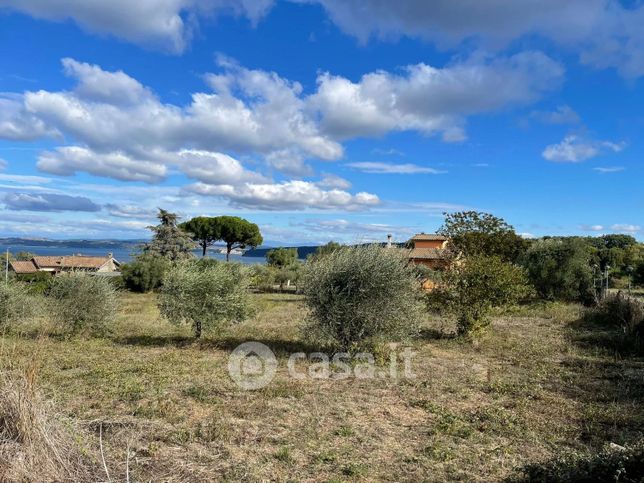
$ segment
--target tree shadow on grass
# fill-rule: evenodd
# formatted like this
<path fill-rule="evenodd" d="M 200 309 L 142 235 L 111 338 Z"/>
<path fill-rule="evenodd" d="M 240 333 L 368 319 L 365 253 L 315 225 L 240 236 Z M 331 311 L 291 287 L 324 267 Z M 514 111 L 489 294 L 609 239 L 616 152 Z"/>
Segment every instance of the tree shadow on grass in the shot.
<path fill-rule="evenodd" d="M 324 350 L 322 347 L 304 341 L 262 337 L 258 338 L 242 337 L 225 335 L 219 338 L 202 337 L 200 340 L 190 336 L 158 336 L 142 335 L 112 339 L 113 342 L 120 345 L 126 345 L 144 347 L 164 347 L 185 348 L 205 350 L 220 350 L 231 351 L 243 343 L 248 342 L 257 342 L 266 345 L 278 356 L 287 356 L 293 353 L 300 352 L 309 353 Z"/>

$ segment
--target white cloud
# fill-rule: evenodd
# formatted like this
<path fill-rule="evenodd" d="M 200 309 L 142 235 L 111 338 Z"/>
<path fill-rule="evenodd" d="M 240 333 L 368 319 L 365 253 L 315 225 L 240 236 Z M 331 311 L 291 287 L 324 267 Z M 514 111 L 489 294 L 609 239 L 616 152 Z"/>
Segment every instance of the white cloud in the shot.
<path fill-rule="evenodd" d="M 613 224 L 610 229 L 616 232 L 635 233 L 640 231 L 641 230 L 641 226 L 632 224 Z"/>
<path fill-rule="evenodd" d="M 145 208 L 138 205 L 125 204 L 125 205 L 109 203 L 104 206 L 104 207 L 108 214 L 115 217 L 153 220 L 157 213 L 156 209 Z"/>
<path fill-rule="evenodd" d="M 18 211 L 31 211 L 54 212 L 68 211 L 87 212 L 95 212 L 100 210 L 100 207 L 88 198 L 84 197 L 53 194 L 11 193 L 7 193 L 2 200 L 4 202 L 6 209 Z"/>
<path fill-rule="evenodd" d="M 163 164 L 140 159 L 135 159 L 121 152 L 99 153 L 86 148 L 75 146 L 57 147 L 54 151 L 44 151 L 38 156 L 37 167 L 42 171 L 63 176 L 71 176 L 80 171 L 95 175 L 126 181 L 141 181 L 151 183 L 156 183 L 164 179 L 167 173 L 167 167 Z"/>
<path fill-rule="evenodd" d="M 439 174 L 446 172 L 429 167 L 426 167 L 408 163 L 402 164 L 379 162 L 356 162 L 352 163 L 348 163 L 347 166 L 366 173 L 381 174 Z"/>
<path fill-rule="evenodd" d="M 467 61 L 438 68 L 423 64 L 406 66 L 404 75 L 396 75 L 382 71 L 365 74 L 357 84 L 345 78 L 326 73 L 318 76 L 318 90 L 310 99 L 310 105 L 320 112 L 322 129 L 335 138 L 343 139 L 359 136 L 380 136 L 390 131 L 405 130 L 415 130 L 427 134 L 440 133 L 445 141 L 460 141 L 465 138 L 464 125 L 466 116 L 496 111 L 511 106 L 533 102 L 547 92 L 557 88 L 563 79 L 564 70 L 561 65 L 540 52 L 524 52 L 507 58 L 490 59 L 477 54 Z"/>
<path fill-rule="evenodd" d="M 344 190 L 351 188 L 351 183 L 347 180 L 339 176 L 332 174 L 325 173 L 322 177 L 321 181 L 317 182 L 318 186 L 325 188 L 334 188 Z"/>
<path fill-rule="evenodd" d="M 181 170 L 189 177 L 210 185 L 237 185 L 246 182 L 266 182 L 269 180 L 259 174 L 245 169 L 239 161 L 225 154 L 198 150 L 183 150 L 178 153 L 178 163 Z"/>
<path fill-rule="evenodd" d="M 196 16 L 223 13 L 247 16 L 254 24 L 264 15 L 272 4 L 272 0 L 132 0 L 4 0 L 1 5 L 45 20 L 62 21 L 71 18 L 87 31 L 100 34 L 110 34 L 122 39 L 145 46 L 158 47 L 174 53 L 180 53 L 185 49 L 192 36 Z"/>
<path fill-rule="evenodd" d="M 548 124 L 577 124 L 581 120 L 578 114 L 568 105 L 562 105 L 551 111 L 534 111 L 531 113 L 531 117 L 541 122 Z"/>
<path fill-rule="evenodd" d="M 1 158 L 0 159 L 0 171 L 4 170 L 6 169 L 8 165 L 7 161 Z"/>
<path fill-rule="evenodd" d="M 475 43 L 489 48 L 502 47 L 519 38 L 536 34 L 556 42 L 565 48 L 579 52 L 581 61 L 598 68 L 615 67 L 626 77 L 637 77 L 644 74 L 644 32 L 641 27 L 644 22 L 644 5 L 638 2 L 631 6 L 624 6 L 617 0 L 489 0 L 484 2 L 473 0 L 401 0 L 397 1 L 377 0 L 316 0 L 324 6 L 332 20 L 343 30 L 365 42 L 373 35 L 386 39 L 403 35 L 424 38 L 443 48 L 454 48 L 463 43 Z"/>
<path fill-rule="evenodd" d="M 622 151 L 625 147 L 625 143 L 616 143 L 608 141 L 598 141 L 586 140 L 574 135 L 568 135 L 560 143 L 547 146 L 542 153 L 542 156 L 549 161 L 558 162 L 581 162 L 599 155 L 607 151 L 618 152 Z"/>
<path fill-rule="evenodd" d="M 378 234 L 383 237 L 382 241 L 386 241 L 385 234 L 396 234 L 404 237 L 404 241 L 408 239 L 408 235 L 414 234 L 418 230 L 409 227 L 386 224 L 370 223 L 363 223 L 351 221 L 344 219 L 335 219 L 331 220 L 321 219 L 310 219 L 301 224 L 309 230 L 319 232 L 330 233 L 364 235 L 367 234 Z"/>
<path fill-rule="evenodd" d="M 605 226 L 597 224 L 595 225 L 585 225 L 585 224 L 580 226 L 580 229 L 584 231 L 589 231 L 600 232 L 605 230 Z"/>
<path fill-rule="evenodd" d="M 623 167 L 596 167 L 592 169 L 602 174 L 612 173 L 624 171 L 626 169 Z"/>
<path fill-rule="evenodd" d="M 248 208 L 267 210 L 291 210 L 314 209 L 361 210 L 378 205 L 380 201 L 376 195 L 362 192 L 353 195 L 346 191 L 336 189 L 326 190 L 321 188 L 314 183 L 305 181 L 287 181 L 279 183 L 246 183 L 237 186 L 229 185 L 210 185 L 203 183 L 197 183 L 186 187 L 187 191 L 202 195 L 220 197 L 230 200 L 233 205 Z"/>

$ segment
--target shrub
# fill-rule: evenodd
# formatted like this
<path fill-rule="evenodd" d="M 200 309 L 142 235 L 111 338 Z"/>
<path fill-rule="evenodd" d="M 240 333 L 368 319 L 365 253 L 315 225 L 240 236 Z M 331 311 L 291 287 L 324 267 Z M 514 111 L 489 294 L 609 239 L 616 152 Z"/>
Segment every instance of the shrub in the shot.
<path fill-rule="evenodd" d="M 172 323 L 177 324 L 187 323 L 192 326 L 195 337 L 199 338 L 204 330 L 212 330 L 225 321 L 237 322 L 242 320 L 250 314 L 248 295 L 248 279 L 246 271 L 241 265 L 233 263 L 202 264 L 191 262 L 184 262 L 173 267 L 166 273 L 160 290 L 158 303 L 161 314 Z"/>
<path fill-rule="evenodd" d="M 117 292 L 113 285 L 108 278 L 79 272 L 73 272 L 59 275 L 53 279 L 48 294 L 51 301 L 51 311 L 54 322 L 66 333 L 75 334 L 83 333 L 87 334 L 100 335 L 108 331 L 109 324 L 114 318 L 117 312 Z"/>
<path fill-rule="evenodd" d="M 623 447 L 612 445 L 595 454 L 572 454 L 561 456 L 551 461 L 544 463 L 530 464 L 520 470 L 520 475 L 509 481 L 522 482 L 603 482 L 615 482 L 632 483 L 644 481 L 644 439 L 634 444 Z"/>
<path fill-rule="evenodd" d="M 514 304 L 531 293 L 523 268 L 507 262 L 496 256 L 474 256 L 465 260 L 444 274 L 443 280 L 440 286 L 428 294 L 427 301 L 430 309 L 453 314 L 457 321 L 457 331 L 460 335 L 469 334 L 489 325 L 489 315 L 493 309 Z"/>
<path fill-rule="evenodd" d="M 249 285 L 261 292 L 271 292 L 275 284 L 278 270 L 271 266 L 257 264 L 250 267 L 250 276 Z"/>
<path fill-rule="evenodd" d="M 164 275 L 171 265 L 167 258 L 150 254 L 144 254 L 139 256 L 132 262 L 121 267 L 123 281 L 127 289 L 136 292 L 148 292 L 157 288 L 160 286 Z"/>
<path fill-rule="evenodd" d="M 36 306 L 34 303 L 34 297 L 29 294 L 27 285 L 17 281 L 13 281 L 8 283 L 0 283 L 0 327 L 9 327 L 28 319 L 35 315 L 36 311 Z"/>
<path fill-rule="evenodd" d="M 334 342 L 344 349 L 350 349 L 370 339 L 385 337 L 403 337 L 417 331 L 422 314 L 422 297 L 413 268 L 409 264 L 403 252 L 373 245 L 358 247 L 340 247 L 322 257 L 316 257 L 305 265 L 303 276 L 303 291 L 306 303 L 310 311 L 309 331 Z"/>
<path fill-rule="evenodd" d="M 551 239 L 535 241 L 525 255 L 522 261 L 527 271 L 528 277 L 541 297 L 550 300 L 558 300 L 577 301 L 587 304 L 593 303 L 595 299 L 595 293 L 590 248 L 583 240 L 575 239 Z"/>
<path fill-rule="evenodd" d="M 620 338 L 619 343 L 620 347 L 627 349 L 634 349 L 644 353 L 644 303 L 632 297 L 627 296 L 620 292 L 616 294 L 610 294 L 605 297 L 596 308 L 591 309 L 587 313 L 587 317 L 603 325 L 619 329 Z"/>

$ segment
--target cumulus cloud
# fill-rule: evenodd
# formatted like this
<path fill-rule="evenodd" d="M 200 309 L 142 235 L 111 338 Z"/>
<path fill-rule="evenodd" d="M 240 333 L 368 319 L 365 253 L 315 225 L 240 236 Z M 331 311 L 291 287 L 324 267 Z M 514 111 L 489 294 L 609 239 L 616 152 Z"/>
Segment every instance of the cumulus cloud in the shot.
<path fill-rule="evenodd" d="M 4 0 L 0 6 L 10 8 L 43 19 L 57 21 L 72 19 L 87 31 L 100 34 L 110 34 L 122 39 L 142 45 L 156 47 L 175 53 L 180 53 L 185 49 L 191 38 L 196 16 L 223 13 L 247 16 L 254 24 L 264 15 L 272 4 L 273 0 L 133 0 L 86 0 L 82 1 L 74 0 Z"/>
<path fill-rule="evenodd" d="M 581 61 L 598 68 L 615 67 L 626 77 L 637 77 L 644 74 L 644 31 L 640 28 L 644 21 L 644 5 L 623 6 L 618 0 L 551 0 L 491 0 L 483 2 L 472 0 L 402 0 L 398 1 L 378 0 L 317 0 L 326 10 L 331 18 L 341 29 L 365 42 L 372 36 L 383 38 L 395 38 L 401 35 L 424 38 L 443 48 L 454 48 L 465 42 L 475 42 L 488 48 L 501 47 L 516 39 L 535 34 L 554 41 L 567 48 L 579 52 Z"/>
<path fill-rule="evenodd" d="M 40 194 L 24 193 L 7 193 L 3 198 L 6 209 L 17 211 L 29 211 L 52 212 L 72 211 L 81 212 L 95 212 L 100 211 L 101 207 L 88 198 L 84 197 L 45 193 Z"/>
<path fill-rule="evenodd" d="M 390 131 L 414 130 L 429 134 L 440 133 L 445 141 L 459 141 L 465 138 L 464 124 L 466 116 L 495 111 L 509 106 L 530 103 L 559 86 L 563 78 L 564 70 L 562 66 L 541 52 L 525 52 L 509 57 L 501 57 L 492 59 L 477 55 L 466 61 L 438 68 L 423 64 L 406 66 L 403 76 L 381 71 L 366 74 L 357 82 L 326 73 L 318 76 L 318 90 L 310 99 L 310 104 L 320 112 L 323 130 L 339 140 L 359 136 L 380 136 Z"/>
<path fill-rule="evenodd" d="M 401 164 L 378 162 L 355 162 L 353 163 L 348 163 L 347 166 L 362 172 L 376 174 L 440 174 L 446 172 L 431 168 L 409 163 Z"/>
<path fill-rule="evenodd" d="M 584 231 L 589 231 L 600 232 L 605 230 L 605 226 L 597 224 L 596 225 L 592 225 L 582 224 L 584 225 L 580 225 L 580 229 Z"/>
<path fill-rule="evenodd" d="M 207 184 L 218 185 L 237 185 L 246 182 L 268 182 L 267 178 L 257 173 L 245 169 L 239 161 L 225 154 L 198 150 L 183 150 L 178 153 L 178 161 L 180 169 L 188 176 Z"/>
<path fill-rule="evenodd" d="M 151 183 L 157 183 L 165 178 L 168 168 L 163 164 L 140 159 L 135 159 L 121 152 L 99 153 L 86 148 L 75 146 L 57 147 L 54 151 L 44 151 L 38 156 L 37 166 L 41 171 L 63 176 L 71 176 L 80 171 L 95 175 L 126 181 L 141 181 Z"/>
<path fill-rule="evenodd" d="M 305 181 L 288 181 L 279 183 L 247 183 L 238 186 L 228 185 L 210 185 L 203 183 L 196 183 L 185 188 L 190 192 L 207 196 L 223 197 L 229 200 L 233 205 L 246 208 L 269 210 L 335 209 L 340 210 L 361 210 L 378 205 L 380 201 L 376 195 L 364 192 L 353 195 L 346 191 L 338 189 L 325 190 L 314 183 Z"/>
<path fill-rule="evenodd" d="M 607 152 L 620 152 L 625 148 L 625 143 L 617 143 L 609 141 L 601 141 L 585 140 L 575 135 L 568 135 L 560 143 L 549 145 L 543 150 L 542 155 L 546 160 L 556 162 L 573 162 L 571 163 L 581 162 Z"/>
<path fill-rule="evenodd" d="M 339 176 L 327 173 L 323 175 L 322 179 L 317 183 L 319 187 L 328 188 L 332 188 L 344 190 L 351 188 L 351 182 Z"/>

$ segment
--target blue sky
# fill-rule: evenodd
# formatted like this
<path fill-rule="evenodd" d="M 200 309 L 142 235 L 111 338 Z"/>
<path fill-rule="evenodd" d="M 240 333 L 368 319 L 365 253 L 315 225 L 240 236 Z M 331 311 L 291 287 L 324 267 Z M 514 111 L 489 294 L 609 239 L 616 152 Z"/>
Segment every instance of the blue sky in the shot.
<path fill-rule="evenodd" d="M 605 0 L 448 1 L 318 0 L 203 0 L 85 1 L 0 0 L 0 236 L 67 238 L 144 238 L 157 206 L 176 211 L 182 216 L 237 214 L 258 223 L 266 240 L 284 243 L 384 240 L 389 232 L 398 240 L 439 228 L 443 212 L 474 208 L 502 216 L 525 236 L 624 233 L 644 239 L 643 148 L 644 5 Z"/>

